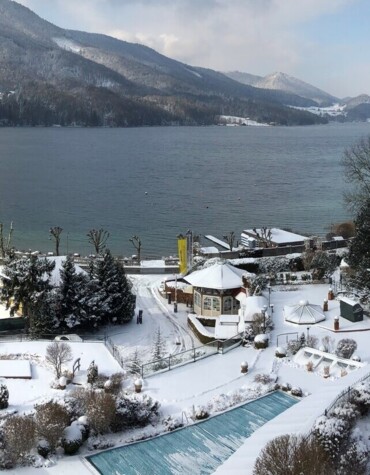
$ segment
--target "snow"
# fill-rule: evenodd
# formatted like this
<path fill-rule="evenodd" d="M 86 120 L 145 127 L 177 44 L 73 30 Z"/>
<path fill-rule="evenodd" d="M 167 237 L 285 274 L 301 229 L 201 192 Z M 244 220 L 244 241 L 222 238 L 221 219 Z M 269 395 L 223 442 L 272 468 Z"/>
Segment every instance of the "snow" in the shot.
<path fill-rule="evenodd" d="M 32 374 L 30 364 L 30 362 L 26 360 L 0 360 L 0 377 L 7 378 L 15 378 L 32 379 Z"/>
<path fill-rule="evenodd" d="M 252 120 L 248 118 L 235 116 L 222 115 L 220 116 L 219 117 L 219 122 L 222 123 L 226 122 L 226 125 L 236 126 L 240 125 L 253 126 L 267 126 L 270 124 L 264 123 L 260 123 L 256 121 Z"/>
<path fill-rule="evenodd" d="M 54 287 L 55 287 L 59 286 L 61 282 L 61 278 L 60 271 L 63 270 L 63 265 L 67 259 L 66 256 L 50 256 L 45 258 L 50 262 L 54 262 L 55 266 L 51 274 L 50 279 L 50 284 Z M 75 269 L 77 274 L 81 274 L 86 275 L 86 271 L 76 264 L 74 264 Z"/>
<path fill-rule="evenodd" d="M 322 321 L 326 318 L 321 307 L 322 306 L 311 304 L 306 300 L 302 300 L 297 304 L 284 306 L 284 313 L 286 321 L 302 325 L 308 325 L 315 324 Z"/>
<path fill-rule="evenodd" d="M 238 288 L 242 286 L 242 276 L 246 274 L 246 272 L 237 268 L 226 262 L 222 262 L 198 271 L 196 271 L 186 276 L 184 279 L 192 285 L 198 287 L 221 290 L 234 289 Z"/>
<path fill-rule="evenodd" d="M 263 350 L 240 346 L 224 354 L 217 354 L 166 372 L 159 373 L 143 380 L 143 393 L 158 400 L 161 405 L 161 419 L 169 416 L 182 420 L 183 413 L 190 414 L 193 407 L 205 406 L 211 413 L 222 410 L 263 393 L 263 387 L 253 381 L 257 374 L 266 374 L 278 379 L 278 383 L 287 382 L 294 387 L 300 387 L 305 395 L 300 402 L 256 431 L 215 473 L 219 475 L 233 475 L 252 473 L 255 460 L 261 450 L 270 439 L 286 433 L 307 433 L 312 427 L 317 417 L 321 416 L 340 392 L 370 372 L 367 364 L 341 377 L 330 377 L 326 379 L 316 372 L 309 373 L 301 363 L 290 358 L 275 358 L 276 347 L 285 347 L 286 342 L 308 329 L 284 321 L 284 306 L 291 305 L 302 300 L 321 302 L 327 298 L 328 284 L 310 284 L 272 287 L 270 298 L 274 309 L 268 311 L 274 323 L 274 329 L 269 336 L 269 346 Z M 131 277 L 137 298 L 137 308 L 143 309 L 143 325 L 137 325 L 135 320 L 123 327 L 113 326 L 104 330 L 105 335 L 110 337 L 120 355 L 127 359 L 137 347 L 142 360 L 149 360 L 155 331 L 160 327 L 163 338 L 166 342 L 166 354 L 174 354 L 202 345 L 187 327 L 188 310 L 184 304 L 178 304 L 178 314 L 157 291 L 164 276 L 140 276 Z M 47 342 L 3 342 L 0 349 L 3 354 L 19 354 L 22 360 L 27 352 L 32 365 L 33 379 L 29 381 L 7 380 L 10 396 L 10 409 L 21 411 L 30 410 L 38 400 L 52 396 L 59 397 L 66 392 L 50 388 L 50 383 L 55 375 L 44 359 Z M 356 352 L 363 362 L 370 361 L 370 347 L 368 343 L 370 327 L 370 319 L 365 316 L 363 321 L 354 323 L 339 317 L 340 332 L 334 332 L 334 318 L 339 316 L 339 300 L 328 301 L 329 307 L 324 324 L 309 325 L 309 334 L 319 339 L 328 336 L 336 343 L 341 339 L 350 337 L 356 340 L 358 346 Z M 122 370 L 106 349 L 103 343 L 71 342 L 74 358 L 81 357 L 82 370 L 77 376 L 77 380 L 86 381 L 86 369 L 94 359 L 101 373 L 111 374 Z M 40 468 L 38 472 L 30 468 L 15 469 L 12 473 L 28 475 L 34 473 L 57 475 L 72 472 L 84 475 L 92 472 L 78 455 L 61 459 L 54 466 Z M 138 432 L 111 436 L 116 443 L 122 444 L 146 434 L 153 434 L 157 429 L 153 427 Z M 248 362 L 248 373 L 241 373 L 241 362 Z M 125 387 L 133 389 L 134 378 L 125 380 Z M 178 337 L 182 345 L 175 345 Z M 265 300 L 270 297 L 265 291 Z M 196 320 L 192 314 L 189 318 Z M 337 358 L 331 354 L 333 361 Z"/>
<path fill-rule="evenodd" d="M 70 51 L 76 53 L 80 53 L 82 48 L 82 46 L 76 42 L 67 38 L 63 37 L 54 37 L 53 39 L 56 44 L 60 47 L 68 51 Z"/>
<path fill-rule="evenodd" d="M 303 242 L 308 239 L 306 236 L 304 236 L 277 228 L 269 228 L 269 231 L 271 231 L 271 242 L 278 244 L 278 245 L 291 243 L 294 242 L 299 242 L 299 241 Z M 252 229 L 247 229 L 242 232 L 242 234 L 245 233 L 251 234 L 256 238 L 256 232 Z M 261 235 L 262 229 L 255 229 Z"/>

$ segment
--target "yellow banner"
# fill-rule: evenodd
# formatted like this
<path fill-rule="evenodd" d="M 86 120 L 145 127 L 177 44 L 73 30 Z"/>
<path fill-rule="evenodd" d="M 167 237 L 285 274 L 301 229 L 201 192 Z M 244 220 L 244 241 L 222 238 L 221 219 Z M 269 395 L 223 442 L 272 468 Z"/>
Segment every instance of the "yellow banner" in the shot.
<path fill-rule="evenodd" d="M 187 269 L 187 240 L 185 236 L 185 238 L 181 237 L 182 238 L 178 238 L 178 245 L 179 265 L 179 270 L 181 274 L 182 274 L 186 273 Z"/>

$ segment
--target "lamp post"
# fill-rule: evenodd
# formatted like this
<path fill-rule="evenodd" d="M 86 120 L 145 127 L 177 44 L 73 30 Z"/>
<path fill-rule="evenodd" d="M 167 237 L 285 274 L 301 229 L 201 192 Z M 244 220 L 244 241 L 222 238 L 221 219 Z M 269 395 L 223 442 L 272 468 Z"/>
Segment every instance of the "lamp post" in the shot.
<path fill-rule="evenodd" d="M 268 296 L 269 300 L 268 301 L 268 306 L 270 306 L 271 298 L 271 286 L 269 283 L 267 286 L 269 298 Z"/>
<path fill-rule="evenodd" d="M 264 305 L 261 310 L 261 311 L 263 318 L 263 333 L 266 333 L 266 315 L 267 307 L 268 306 Z"/>
<path fill-rule="evenodd" d="M 309 333 L 310 327 L 307 327 L 307 342 L 308 344 L 309 337 Z"/>
<path fill-rule="evenodd" d="M 270 304 L 271 315 L 272 314 L 274 313 L 274 304 Z"/>

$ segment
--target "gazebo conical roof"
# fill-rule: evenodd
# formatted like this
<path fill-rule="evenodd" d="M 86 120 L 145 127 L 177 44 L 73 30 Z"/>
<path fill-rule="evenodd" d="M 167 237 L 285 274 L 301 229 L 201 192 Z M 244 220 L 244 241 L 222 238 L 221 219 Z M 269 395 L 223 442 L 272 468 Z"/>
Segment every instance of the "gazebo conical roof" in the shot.
<path fill-rule="evenodd" d="M 242 287 L 242 276 L 246 274 L 246 272 L 233 266 L 227 262 L 223 262 L 192 273 L 183 278 L 193 286 L 219 290 L 236 289 Z"/>
<path fill-rule="evenodd" d="M 291 322 L 297 324 L 303 324 L 308 325 L 315 324 L 321 321 L 325 320 L 325 316 L 320 305 L 311 304 L 306 300 L 301 300 L 298 304 L 292 305 L 288 305 L 284 306 L 284 315 L 285 321 Z"/>

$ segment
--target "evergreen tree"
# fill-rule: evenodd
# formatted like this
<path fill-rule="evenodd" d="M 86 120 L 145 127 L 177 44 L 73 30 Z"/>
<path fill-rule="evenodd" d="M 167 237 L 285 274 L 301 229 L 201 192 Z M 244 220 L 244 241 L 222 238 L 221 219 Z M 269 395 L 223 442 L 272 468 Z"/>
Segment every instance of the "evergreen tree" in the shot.
<path fill-rule="evenodd" d="M 92 385 L 95 383 L 98 377 L 98 366 L 96 365 L 94 359 L 90 364 L 87 371 L 87 382 Z"/>
<path fill-rule="evenodd" d="M 59 289 L 59 325 L 62 330 L 69 330 L 78 326 L 81 324 L 80 317 L 80 297 L 84 290 L 85 286 L 85 280 L 84 276 L 77 274 L 73 260 L 69 255 L 63 263 L 60 273 L 61 277 L 61 283 Z"/>
<path fill-rule="evenodd" d="M 151 355 L 153 361 L 157 361 L 162 359 L 165 355 L 165 344 L 162 337 L 161 333 L 160 328 L 158 328 L 154 338 Z"/>
<path fill-rule="evenodd" d="M 8 408 L 9 392 L 7 386 L 4 384 L 0 384 L 0 409 L 4 409 Z"/>
<path fill-rule="evenodd" d="M 137 348 L 136 348 L 134 353 L 132 359 L 129 364 L 129 372 L 133 374 L 140 374 L 142 363 L 141 359 Z"/>
<path fill-rule="evenodd" d="M 79 304 L 79 320 L 81 328 L 90 329 L 96 329 L 103 323 L 104 312 L 103 308 L 105 297 L 105 293 L 101 287 L 97 279 L 93 278 L 86 278 L 80 289 L 78 300 Z"/>
<path fill-rule="evenodd" d="M 31 317 L 30 316 L 29 333 L 32 338 L 49 337 L 57 332 L 58 324 L 58 315 L 59 317 L 58 308 L 59 298 L 56 290 L 52 290 L 44 294 L 32 304 Z"/>
<path fill-rule="evenodd" d="M 104 323 L 124 323 L 130 321 L 134 315 L 135 305 L 135 297 L 131 290 L 132 287 L 126 276 L 124 269 L 121 263 L 115 260 L 108 249 L 103 258 L 97 265 L 96 274 L 99 284 L 105 295 L 103 307 L 104 311 Z"/>
<path fill-rule="evenodd" d="M 43 296 L 43 295 L 49 291 L 51 287 L 49 281 L 51 273 L 55 266 L 55 262 L 48 261 L 47 259 L 40 259 L 33 255 L 31 256 L 18 259 L 11 259 L 6 265 L 4 271 L 5 277 L 3 280 L 3 286 L 1 290 L 1 297 L 6 303 L 7 308 L 10 308 L 11 316 L 22 308 L 22 314 L 27 318 L 31 317 L 31 310 Z"/>
<path fill-rule="evenodd" d="M 349 248 L 348 263 L 354 271 L 354 273 L 349 282 L 350 286 L 356 289 L 362 293 L 367 294 L 370 287 L 370 207 L 370 197 L 363 204 L 359 211 L 355 220 L 355 236 L 351 242 Z"/>

